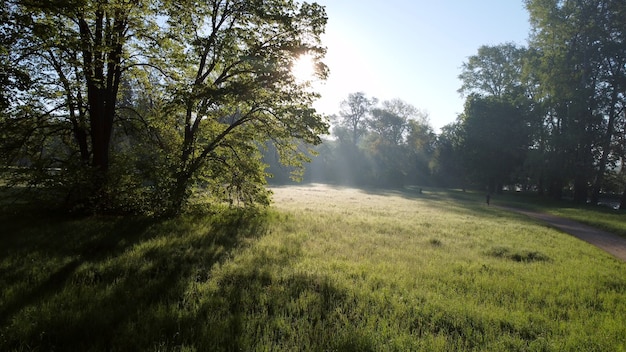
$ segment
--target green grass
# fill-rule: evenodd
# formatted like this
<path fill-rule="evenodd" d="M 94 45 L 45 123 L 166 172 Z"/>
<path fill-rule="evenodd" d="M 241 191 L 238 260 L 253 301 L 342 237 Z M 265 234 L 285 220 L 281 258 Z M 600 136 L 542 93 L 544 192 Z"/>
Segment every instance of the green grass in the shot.
<path fill-rule="evenodd" d="M 485 205 L 478 194 L 426 190 L 423 194 L 315 186 L 275 188 L 275 207 L 267 213 L 227 211 L 205 216 L 194 215 L 164 221 L 99 217 L 71 219 L 49 215 L 28 216 L 10 213 L 0 219 L 4 230 L 0 236 L 0 350 L 151 351 L 505 351 L 626 351 L 626 264 L 585 243 L 520 216 Z"/>

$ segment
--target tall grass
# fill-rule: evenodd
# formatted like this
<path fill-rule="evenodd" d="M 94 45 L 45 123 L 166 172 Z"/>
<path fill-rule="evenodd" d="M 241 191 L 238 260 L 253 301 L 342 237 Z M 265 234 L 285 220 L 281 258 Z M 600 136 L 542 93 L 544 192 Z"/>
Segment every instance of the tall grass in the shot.
<path fill-rule="evenodd" d="M 159 222 L 143 219 L 102 218 L 70 219 L 42 215 L 35 220 L 12 214 L 1 219 L 10 231 L 0 234 L 0 350 L 289 351 L 595 351 L 626 350 L 626 265 L 585 243 L 517 215 L 484 205 L 482 197 L 458 192 L 388 192 L 314 186 L 275 188 L 275 205 L 269 213 L 226 211 L 206 216 L 190 216 Z"/>

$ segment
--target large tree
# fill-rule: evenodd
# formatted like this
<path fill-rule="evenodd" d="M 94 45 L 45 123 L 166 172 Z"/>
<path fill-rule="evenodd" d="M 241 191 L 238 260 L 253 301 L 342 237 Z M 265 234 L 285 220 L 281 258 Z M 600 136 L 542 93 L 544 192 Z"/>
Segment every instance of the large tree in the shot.
<path fill-rule="evenodd" d="M 7 161 L 13 165 L 20 160 L 32 169 L 36 160 L 45 161 L 39 169 L 57 167 L 65 173 L 63 180 L 83 180 L 86 185 L 80 193 L 98 208 L 119 194 L 114 187 L 121 179 L 134 178 L 133 186 L 153 193 L 163 211 L 178 211 L 187 199 L 193 186 L 201 182 L 211 195 L 249 201 L 265 201 L 265 193 L 261 186 L 264 174 L 257 150 L 268 140 L 273 140 L 284 160 L 297 165 L 307 158 L 295 146 L 297 138 L 311 144 L 320 143 L 318 135 L 327 131 L 327 124 L 310 106 L 317 96 L 306 83 L 297 82 L 289 69 L 300 54 L 313 55 L 318 63 L 317 77 L 326 78 L 326 68 L 319 61 L 326 52 L 319 41 L 327 19 L 322 6 L 290 1 L 250 1 L 236 0 L 176 1 L 156 0 L 134 1 L 100 0 L 83 1 L 73 0 L 43 2 L 16 0 L 6 5 L 15 20 L 9 25 L 24 35 L 24 39 L 10 44 L 12 52 L 20 53 L 16 67 L 28 67 L 35 83 L 20 101 L 15 102 L 2 124 L 13 131 L 11 140 L 3 144 Z M 129 157 L 132 150 L 141 150 L 143 155 Z M 134 133 L 127 134 L 132 125 Z"/>
<path fill-rule="evenodd" d="M 402 186 L 407 182 L 416 183 L 418 173 L 421 177 L 419 181 L 423 183 L 428 175 L 428 168 L 431 146 L 434 138 L 428 123 L 428 115 L 415 107 L 399 99 L 382 101 L 381 106 L 371 109 L 371 116 L 367 121 L 369 131 L 364 146 L 373 160 L 373 177 L 375 183 L 390 186 Z"/>
<path fill-rule="evenodd" d="M 477 54 L 470 57 L 462 67 L 462 72 L 459 76 L 462 83 L 459 93 L 468 94 L 464 113 L 458 118 L 462 128 L 458 130 L 463 132 L 462 147 L 458 150 L 462 155 L 469 176 L 473 177 L 474 181 L 486 184 L 491 192 L 500 190 L 502 185 L 512 181 L 511 174 L 523 164 L 525 152 L 529 145 L 530 129 L 531 125 L 528 112 L 528 96 L 523 64 L 526 58 L 527 50 L 510 43 L 494 46 L 480 46 Z"/>
<path fill-rule="evenodd" d="M 72 172 L 73 176 L 63 175 L 65 181 L 83 179 L 79 183 L 86 187 L 74 193 L 93 197 L 100 196 L 107 181 L 110 162 L 110 146 L 121 79 L 124 72 L 142 60 L 140 53 L 131 50 L 131 43 L 140 42 L 155 29 L 156 13 L 150 14 L 145 6 L 125 1 L 36 1 L 17 0 L 5 2 L 6 9 L 11 14 L 4 33 L 19 33 L 18 39 L 10 43 L 14 71 L 28 72 L 30 85 L 27 90 L 17 87 L 11 91 L 19 97 L 13 101 L 2 121 L 2 128 L 8 132 L 2 148 L 5 161 L 14 163 L 19 160 L 31 170 L 25 174 L 28 181 L 35 183 L 41 179 L 33 176 L 37 171 L 39 176 L 46 174 L 42 170 L 53 168 Z"/>
<path fill-rule="evenodd" d="M 258 151 L 259 143 L 272 139 L 283 162 L 298 165 L 307 158 L 297 148 L 296 139 L 312 145 L 320 143 L 319 135 L 327 132 L 328 124 L 310 107 L 317 95 L 308 88 L 308 83 L 299 83 L 290 70 L 297 55 L 305 54 L 314 55 L 318 61 L 326 52 L 319 41 L 325 27 L 326 16 L 323 8 L 315 4 L 298 4 L 288 1 L 215 1 L 208 4 L 206 11 L 212 15 L 201 22 L 181 16 L 171 16 L 170 26 L 184 25 L 190 27 L 192 50 L 184 55 L 182 66 L 190 75 L 174 91 L 174 114 L 178 116 L 176 128 L 184 132 L 177 156 L 173 178 L 172 199 L 175 209 L 186 199 L 189 188 L 199 174 L 205 175 L 203 182 L 216 194 L 222 191 L 239 200 L 254 199 L 262 201 L 266 193 L 260 186 L 264 175 Z M 317 72 L 322 79 L 327 73 L 323 65 L 319 65 Z"/>
<path fill-rule="evenodd" d="M 624 122 L 621 116 L 624 106 L 626 52 L 624 47 L 626 22 L 624 16 L 626 4 L 622 1 L 611 0 L 589 1 L 582 0 L 554 1 L 543 1 L 527 0 L 526 4 L 530 14 L 532 28 L 530 45 L 541 54 L 541 59 L 537 61 L 536 70 L 541 89 L 541 98 L 548 106 L 546 120 L 552 142 L 554 159 L 565 163 L 561 169 L 570 170 L 564 181 L 571 177 L 574 188 L 574 199 L 580 202 L 587 201 L 590 185 L 593 185 L 592 200 L 596 202 L 610 158 L 617 150 L 615 146 L 615 133 Z"/>
<path fill-rule="evenodd" d="M 497 97 L 488 97 L 470 96 L 466 103 L 464 112 L 461 118 L 465 135 L 463 139 L 461 153 L 464 157 L 465 164 L 476 182 L 487 185 L 489 192 L 500 192 L 503 185 L 510 184 L 514 179 L 510 176 L 523 164 L 530 141 L 530 135 L 523 106 L 516 106 L 510 102 Z"/>
<path fill-rule="evenodd" d="M 465 189 L 467 185 L 467 170 L 464 164 L 462 152 L 465 134 L 463 130 L 464 126 L 461 120 L 457 119 L 456 121 L 442 127 L 441 132 L 436 139 L 434 149 L 431 166 L 431 171 L 434 177 L 436 184 L 445 187 L 460 187 Z"/>

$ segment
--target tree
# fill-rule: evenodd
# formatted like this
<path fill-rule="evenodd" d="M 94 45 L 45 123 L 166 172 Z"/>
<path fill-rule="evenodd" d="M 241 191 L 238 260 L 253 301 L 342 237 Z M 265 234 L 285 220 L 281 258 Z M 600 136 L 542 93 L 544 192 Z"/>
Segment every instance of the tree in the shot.
<path fill-rule="evenodd" d="M 382 102 L 381 107 L 371 109 L 371 116 L 368 120 L 369 134 L 366 141 L 366 147 L 374 162 L 374 172 L 376 183 L 391 186 L 402 186 L 406 182 L 416 182 L 418 173 L 425 176 L 430 160 L 426 160 L 433 137 L 432 131 L 428 123 L 428 115 L 413 106 L 399 99 L 388 100 Z"/>
<path fill-rule="evenodd" d="M 325 79 L 328 70 L 320 61 L 325 52 L 320 41 L 326 22 L 325 9 L 319 5 L 286 1 L 135 1 L 55 1 L 43 3 L 17 0 L 9 6 L 26 19 L 11 24 L 27 34 L 27 39 L 11 47 L 23 54 L 21 64 L 32 66 L 41 78 L 29 93 L 33 100 L 18 102 L 27 113 L 11 115 L 2 122 L 11 126 L 22 120 L 23 141 L 35 146 L 42 143 L 30 130 L 45 130 L 44 136 L 63 140 L 64 153 L 58 154 L 48 147 L 49 160 L 62 160 L 62 169 L 74 174 L 64 177 L 70 179 L 87 171 L 89 187 L 88 200 L 100 207 L 118 194 L 111 186 L 121 177 L 146 177 L 133 184 L 152 193 L 160 212 L 180 212 L 195 185 L 202 184 L 213 197 L 266 203 L 266 193 L 263 188 L 264 176 L 259 150 L 266 140 L 273 140 L 285 163 L 300 165 L 307 158 L 297 147 L 296 139 L 313 145 L 320 142 L 319 135 L 326 132 L 328 124 L 309 106 L 318 95 L 309 88 L 309 83 L 296 82 L 290 70 L 297 56 L 306 53 L 316 56 L 318 78 Z M 131 145 L 138 146 L 140 141 L 149 144 L 159 152 L 132 157 L 136 160 L 126 167 L 111 165 L 111 152 L 130 156 Z M 124 135 L 131 120 L 144 125 L 143 137 L 137 128 L 134 135 Z M 24 142 L 14 150 L 12 161 L 34 157 L 24 155 Z M 141 171 L 148 155 L 155 156 L 149 174 Z M 120 88 L 125 81 L 140 87 L 141 91 L 129 87 L 124 94 Z M 28 127 L 41 119 L 49 122 L 44 126 Z M 122 105 L 119 100 L 122 93 L 131 98 Z M 113 168 L 124 175 L 110 175 Z M 66 167 L 70 164 L 80 165 L 79 169 Z"/>
<path fill-rule="evenodd" d="M 30 78 L 27 68 L 14 64 L 19 60 L 19 56 L 12 49 L 22 38 L 22 34 L 16 26 L 10 25 L 14 22 L 20 20 L 20 14 L 16 12 L 13 6 L 9 3 L 4 3 L 0 9 L 0 112 L 4 112 L 11 106 L 19 91 L 23 91 L 29 86 Z"/>
<path fill-rule="evenodd" d="M 438 185 L 446 187 L 456 186 L 465 189 L 467 180 L 465 167 L 462 154 L 463 140 L 465 133 L 463 130 L 464 126 L 461 120 L 456 121 L 447 125 L 443 126 L 435 144 L 431 169 L 435 180 Z"/>
<path fill-rule="evenodd" d="M 374 182 L 378 185 L 391 186 L 398 186 L 403 185 L 407 174 L 406 154 L 404 152 L 404 133 L 406 129 L 407 119 L 383 108 L 374 108 L 368 121 L 370 133 L 367 138 L 365 147 L 371 156 L 374 162 L 373 169 Z"/>
<path fill-rule="evenodd" d="M 593 184 L 592 201 L 597 199 L 610 157 L 616 150 L 614 146 L 616 123 L 622 123 L 619 117 L 624 105 L 624 67 L 626 56 L 624 51 L 625 5 L 622 1 L 607 0 L 590 2 L 581 0 L 557 1 L 529 1 L 525 2 L 530 14 L 532 29 L 531 46 L 541 53 L 541 59 L 536 67 L 542 94 L 541 98 L 551 106 L 546 117 L 556 158 L 567 162 L 564 168 L 570 170 L 569 174 L 573 180 L 575 201 L 587 202 L 589 186 Z"/>
<path fill-rule="evenodd" d="M 2 121 L 3 128 L 10 130 L 11 137 L 3 145 L 5 160 L 11 163 L 21 160 L 30 166 L 32 173 L 52 168 L 61 170 L 59 181 L 71 185 L 82 200 L 99 198 L 105 204 L 104 188 L 109 178 L 110 151 L 119 90 L 122 74 L 145 59 L 141 52 L 131 50 L 131 46 L 144 40 L 149 33 L 154 35 L 157 14 L 147 12 L 148 3 L 142 6 L 126 1 L 55 1 L 41 2 L 18 0 L 5 2 L 11 12 L 10 31 L 20 34 L 20 39 L 10 43 L 10 50 L 15 59 L 13 68 L 30 71 L 30 85 L 11 105 L 11 112 Z M 36 183 L 39 178 L 26 177 Z"/>
<path fill-rule="evenodd" d="M 377 98 L 367 98 L 363 92 L 358 92 L 349 94 L 347 99 L 341 102 L 341 109 L 339 115 L 340 117 L 339 122 L 341 126 L 351 133 L 351 141 L 354 145 L 358 145 L 359 138 L 363 135 L 366 130 L 366 120 L 371 110 L 377 103 Z"/>
<path fill-rule="evenodd" d="M 404 137 L 407 126 L 407 118 L 384 108 L 374 108 L 371 113 L 372 117 L 367 121 L 370 130 L 375 138 L 384 143 L 390 145 L 401 145 L 404 141 Z"/>
<path fill-rule="evenodd" d="M 463 155 L 465 166 L 476 182 L 487 182 L 490 192 L 499 191 L 504 182 L 509 182 L 512 172 L 523 165 L 526 150 L 530 144 L 530 132 L 528 127 L 532 125 L 527 113 L 530 87 L 525 81 L 524 66 L 528 51 L 511 43 L 494 46 L 480 46 L 477 55 L 471 56 L 467 62 L 463 64 L 460 78 L 462 82 L 460 93 L 469 95 L 466 101 L 464 114 L 460 118 L 463 145 L 459 150 Z"/>
<path fill-rule="evenodd" d="M 511 176 L 514 171 L 523 164 L 530 141 L 528 125 L 525 120 L 523 107 L 517 107 L 509 102 L 497 97 L 485 97 L 471 96 L 466 102 L 464 113 L 461 117 L 464 135 L 462 147 L 462 152 L 466 166 L 476 181 L 488 185 L 489 192 L 501 192 L 502 186 L 512 181 Z"/>
<path fill-rule="evenodd" d="M 481 46 L 478 50 L 477 54 L 469 57 L 468 61 L 462 64 L 462 72 L 458 77 L 462 81 L 462 85 L 458 92 L 467 96 L 474 94 L 501 97 L 506 94 L 510 94 L 521 86 L 522 70 L 522 62 L 526 49 L 515 46 L 512 42 L 495 46 Z"/>
<path fill-rule="evenodd" d="M 173 175 L 172 204 L 176 210 L 186 198 L 188 190 L 198 173 L 207 174 L 203 181 L 216 194 L 223 191 L 239 199 L 263 201 L 265 191 L 259 187 L 263 176 L 257 144 L 267 139 L 273 140 L 281 159 L 288 163 L 299 165 L 307 158 L 298 151 L 294 138 L 313 145 L 320 143 L 319 135 L 325 133 L 328 127 L 322 118 L 310 107 L 317 94 L 307 90 L 307 83 L 300 83 L 295 80 L 290 69 L 297 55 L 306 53 L 315 55 L 319 60 L 324 53 L 320 40 L 326 21 L 324 9 L 317 5 L 298 5 L 286 1 L 270 2 L 238 1 L 234 2 L 212 2 L 206 10 L 213 15 L 204 23 L 173 16 L 170 25 L 181 23 L 193 29 L 192 35 L 193 51 L 183 62 L 184 72 L 194 72 L 185 83 L 176 88 L 172 95 L 180 99 L 173 101 L 174 113 L 179 115 L 177 128 L 184 132 Z M 324 67 L 317 71 L 322 79 L 327 75 Z M 202 25 L 211 28 L 210 32 L 202 34 Z M 224 184 L 229 185 L 222 191 Z"/>
<path fill-rule="evenodd" d="M 409 165 L 413 165 L 409 173 L 409 180 L 418 184 L 425 184 L 430 182 L 433 173 L 432 169 L 434 166 L 435 151 L 437 140 L 437 136 L 428 122 L 427 114 L 423 112 L 419 119 L 411 119 L 407 121 L 407 126 L 406 147 L 409 159 Z"/>

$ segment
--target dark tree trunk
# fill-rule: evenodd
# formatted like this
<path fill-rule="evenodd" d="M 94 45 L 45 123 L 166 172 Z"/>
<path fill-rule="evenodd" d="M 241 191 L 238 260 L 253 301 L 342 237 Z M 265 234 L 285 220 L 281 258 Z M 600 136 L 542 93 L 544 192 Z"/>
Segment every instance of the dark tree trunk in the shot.
<path fill-rule="evenodd" d="M 95 194 L 98 196 L 107 181 L 110 161 L 109 156 L 117 98 L 121 73 L 122 43 L 126 24 L 123 13 L 116 13 L 116 18 L 112 24 L 105 20 L 105 13 L 100 10 L 96 11 L 94 30 L 92 31 L 84 18 L 79 18 L 79 24 L 83 46 L 83 61 L 87 90 L 87 99 L 89 107 L 89 122 L 91 142 L 91 165 L 94 171 L 92 180 Z"/>
<path fill-rule="evenodd" d="M 488 193 L 492 194 L 496 192 L 496 181 L 494 177 L 490 177 L 489 179 L 488 186 Z"/>
<path fill-rule="evenodd" d="M 88 139 L 88 131 L 86 130 L 85 121 L 86 118 L 84 112 L 81 107 L 78 119 L 72 117 L 71 121 L 73 128 L 73 135 L 79 147 L 81 158 L 81 165 L 88 165 L 90 160 L 90 153 Z"/>
<path fill-rule="evenodd" d="M 169 203 L 166 209 L 164 215 L 168 216 L 172 216 L 180 214 L 184 205 L 187 200 L 188 196 L 188 188 L 189 178 L 188 174 L 184 172 L 181 172 L 177 174 L 175 183 L 171 191 L 170 196 Z"/>
<path fill-rule="evenodd" d="M 609 154 L 610 154 L 611 144 L 612 137 L 613 137 L 615 121 L 617 116 L 615 109 L 612 109 L 610 113 L 606 132 L 603 139 L 602 146 L 602 155 L 599 163 L 596 177 L 594 183 L 591 198 L 591 204 L 598 204 L 600 193 L 603 181 Z M 614 88 L 612 95 L 612 102 L 611 106 L 615 106 L 618 99 L 618 89 Z"/>
<path fill-rule="evenodd" d="M 574 187 L 574 202 L 579 204 L 583 204 L 587 202 L 589 189 L 586 177 L 578 176 L 575 178 Z"/>
<path fill-rule="evenodd" d="M 561 200 L 563 196 L 563 181 L 560 179 L 553 179 L 550 183 L 550 184 L 548 192 L 551 197 L 556 200 Z"/>
<path fill-rule="evenodd" d="M 584 132 L 581 137 L 582 140 L 577 147 L 576 159 L 574 163 L 574 202 L 578 204 L 586 204 L 589 197 L 590 186 L 593 176 L 593 167 L 592 142 L 590 139 L 590 132 Z M 589 128 L 584 130 L 587 131 L 592 128 Z"/>

